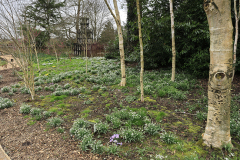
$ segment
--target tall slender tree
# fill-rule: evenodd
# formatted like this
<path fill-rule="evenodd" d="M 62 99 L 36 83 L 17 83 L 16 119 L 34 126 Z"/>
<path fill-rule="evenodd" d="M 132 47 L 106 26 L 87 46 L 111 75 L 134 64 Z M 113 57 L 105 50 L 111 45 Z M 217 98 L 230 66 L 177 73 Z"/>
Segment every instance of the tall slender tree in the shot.
<path fill-rule="evenodd" d="M 140 80 L 141 96 L 141 102 L 144 102 L 144 94 L 143 81 L 144 65 L 143 47 L 142 35 L 141 26 L 141 22 L 140 7 L 139 0 L 136 0 L 137 12 L 138 17 L 138 21 L 139 37 L 140 51 L 141 67 L 140 76 Z"/>
<path fill-rule="evenodd" d="M 80 4 L 81 0 L 78 0 L 78 2 L 77 7 L 78 5 L 77 10 L 76 23 L 76 31 L 77 33 L 79 29 L 79 25 L 80 11 L 80 6 L 81 8 Z M 77 36 L 76 34 L 76 43 L 78 43 Z"/>
<path fill-rule="evenodd" d="M 237 47 L 238 37 L 238 32 L 239 28 L 238 26 L 239 18 L 240 14 L 239 16 L 240 8 L 240 0 L 239 3 L 239 10 L 237 13 L 237 4 L 236 0 L 234 0 L 234 6 L 235 22 L 235 38 L 234 45 L 233 60 L 233 64 L 234 66 L 233 71 L 233 75 L 232 80 L 234 77 L 235 72 L 236 56 Z"/>
<path fill-rule="evenodd" d="M 230 113 L 231 91 L 231 85 L 233 73 L 233 60 L 232 56 L 233 50 L 233 35 L 232 37 L 233 29 L 231 15 L 231 0 L 213 0 L 215 1 L 204 0 L 204 9 L 206 13 L 208 21 L 210 34 L 210 67 L 209 72 L 208 95 L 208 110 L 207 123 L 203 137 L 203 143 L 207 145 L 212 147 L 219 148 L 224 144 L 231 144 L 230 127 Z"/>
<path fill-rule="evenodd" d="M 124 86 L 126 85 L 126 81 L 125 66 L 125 59 L 124 52 L 123 37 L 121 24 L 120 17 L 118 9 L 117 1 L 115 0 L 113 0 L 116 17 L 114 14 L 112 10 L 107 1 L 108 0 L 104 0 L 108 8 L 115 20 L 117 27 L 118 31 L 119 43 L 119 47 L 121 63 L 121 72 L 122 78 L 120 84 L 120 86 Z"/>
<path fill-rule="evenodd" d="M 176 60 L 176 56 L 175 41 L 175 36 L 174 23 L 174 19 L 173 4 L 173 0 L 170 0 L 170 7 L 171 23 L 171 27 L 172 43 L 172 74 L 171 81 L 174 81 L 175 80 L 175 76 Z"/>

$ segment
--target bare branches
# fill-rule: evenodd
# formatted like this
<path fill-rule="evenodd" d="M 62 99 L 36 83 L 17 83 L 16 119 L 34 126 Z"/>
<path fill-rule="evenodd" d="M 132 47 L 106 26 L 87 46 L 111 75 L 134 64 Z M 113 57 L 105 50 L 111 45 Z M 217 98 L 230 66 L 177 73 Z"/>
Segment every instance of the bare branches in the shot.
<path fill-rule="evenodd" d="M 117 24 L 117 25 L 121 25 L 120 21 L 118 21 L 118 20 L 114 14 L 110 6 L 107 1 L 108 0 L 104 0 L 106 5 L 107 5 L 108 8 L 115 21 Z"/>
<path fill-rule="evenodd" d="M 23 73 L 21 77 L 24 81 L 26 87 L 29 89 L 32 98 L 33 100 L 35 96 L 34 83 L 34 72 L 32 55 L 34 52 L 37 54 L 36 50 L 35 39 L 35 35 L 34 31 L 29 24 L 23 22 L 20 16 L 20 9 L 22 8 L 17 8 L 18 6 L 22 7 L 22 3 L 18 1 L 16 1 L 10 2 L 9 0 L 5 0 L 4 3 L 0 0 L 0 33 L 3 35 L 4 39 L 0 39 L 0 44 L 1 46 L 0 51 L 1 53 L 6 55 L 7 54 L 12 56 L 17 64 L 20 68 Z M 16 8 L 14 7 L 17 6 Z"/>

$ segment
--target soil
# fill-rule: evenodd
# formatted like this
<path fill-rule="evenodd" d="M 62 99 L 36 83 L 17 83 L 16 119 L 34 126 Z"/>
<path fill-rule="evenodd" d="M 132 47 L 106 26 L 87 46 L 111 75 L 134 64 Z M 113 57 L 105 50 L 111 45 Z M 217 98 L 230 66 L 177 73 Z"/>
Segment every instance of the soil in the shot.
<path fill-rule="evenodd" d="M 87 160 L 96 159 L 121 159 L 117 156 L 109 155 L 100 155 L 91 153 L 90 151 L 84 152 L 79 149 L 79 143 L 73 137 L 68 134 L 73 120 L 80 116 L 76 114 L 72 114 L 71 120 L 64 123 L 65 132 L 60 134 L 54 129 L 50 128 L 46 129 L 46 120 L 38 121 L 34 125 L 29 125 L 29 118 L 23 117 L 25 116 L 19 113 L 20 104 L 24 102 L 33 104 L 41 99 L 38 97 L 33 101 L 30 100 L 30 95 L 22 94 L 18 93 L 11 96 L 5 93 L 0 93 L 0 97 L 9 98 L 15 100 L 15 105 L 10 108 L 0 110 L 0 143 L 5 151 L 10 157 L 13 160 L 43 160 L 48 159 L 55 160 L 59 159 L 78 160 L 83 159 Z M 4 77 L 0 84 L 0 88 L 14 84 L 20 81 L 13 73 L 12 69 L 8 69 L 0 71 L 0 75 Z M 168 110 L 173 110 L 182 108 L 187 101 L 177 101 L 166 98 L 157 98 L 157 103 L 161 106 L 166 106 Z M 109 112 L 109 111 L 99 107 L 96 107 L 104 101 L 103 97 L 100 96 L 94 100 L 94 107 L 91 108 L 91 116 L 105 117 L 103 115 Z M 183 131 L 187 126 L 177 127 L 171 125 L 168 129 L 176 132 L 177 134 L 192 140 L 198 141 L 200 139 L 201 135 L 195 137 Z M 182 114 L 180 113 L 171 118 L 163 119 L 164 122 L 171 124 L 185 117 L 193 119 L 193 123 L 200 125 L 204 130 L 205 123 L 198 124 L 196 120 L 195 122 L 192 114 Z M 110 101 L 114 101 L 114 97 L 117 97 L 116 102 L 110 105 L 109 108 L 113 108 L 116 104 L 118 99 L 123 99 L 125 94 L 118 89 L 114 89 L 116 90 L 109 92 L 109 96 L 113 99 Z M 70 115 L 73 112 L 77 113 L 92 105 L 82 104 L 78 104 L 78 101 L 74 101 L 69 102 L 72 106 Z M 232 94 L 240 94 L 240 76 L 236 75 L 233 82 L 233 87 Z M 150 109 L 152 108 L 151 102 L 142 103 L 137 101 L 136 107 L 144 107 Z M 205 94 L 207 91 L 207 79 L 202 79 L 198 83 L 204 88 Z M 188 97 L 189 101 L 196 99 L 195 94 L 199 90 L 197 89 L 191 91 Z M 106 143 L 111 135 L 104 135 L 102 138 L 103 143 Z M 40 95 L 47 95 L 51 93 L 43 90 L 38 93 Z M 133 152 L 128 158 L 132 159 L 136 158 Z M 127 106 L 129 102 L 123 101 L 123 105 Z M 135 92 L 130 89 L 130 94 Z M 94 93 L 96 97 L 98 93 Z"/>

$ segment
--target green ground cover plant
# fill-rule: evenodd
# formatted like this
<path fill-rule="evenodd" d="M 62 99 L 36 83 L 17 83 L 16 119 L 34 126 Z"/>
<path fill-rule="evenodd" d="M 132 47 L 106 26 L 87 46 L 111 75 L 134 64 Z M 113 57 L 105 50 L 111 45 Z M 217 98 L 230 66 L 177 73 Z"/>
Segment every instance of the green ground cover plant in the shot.
<path fill-rule="evenodd" d="M 29 114 L 31 110 L 31 105 L 30 105 L 23 103 L 20 108 L 20 111 L 18 111 L 22 114 Z"/>
<path fill-rule="evenodd" d="M 8 108 L 13 106 L 14 104 L 10 99 L 6 98 L 4 98 L 0 97 L 0 109 Z"/>
<path fill-rule="evenodd" d="M 43 60 L 41 64 L 42 70 L 40 73 L 36 73 L 35 83 L 38 83 L 43 88 L 36 93 L 40 97 L 42 93 L 46 93 L 36 101 L 25 104 L 30 106 L 25 108 L 21 106 L 20 113 L 29 115 L 32 109 L 37 107 L 42 109 L 41 114 L 41 123 L 46 123 L 43 119 L 47 119 L 47 125 L 53 127 L 54 130 L 60 133 L 67 132 L 79 143 L 79 150 L 88 151 L 98 154 L 107 155 L 115 155 L 125 159 L 197 159 L 208 157 L 210 159 L 214 157 L 211 153 L 215 153 L 215 158 L 223 158 L 221 152 L 212 150 L 208 150 L 201 145 L 201 134 L 204 130 L 205 123 L 207 112 L 207 94 L 199 82 L 190 75 L 182 72 L 177 73 L 175 82 L 170 81 L 172 71 L 163 69 L 159 70 L 145 71 L 144 80 L 145 103 L 140 103 L 139 69 L 136 67 L 126 67 L 127 87 L 122 87 L 118 86 L 121 77 L 120 64 L 117 60 L 106 60 L 103 58 L 88 58 L 93 63 L 88 66 L 89 73 L 85 73 L 85 59 L 81 58 L 72 58 L 71 61 L 65 57 L 57 64 L 56 60 Z M 232 98 L 231 111 L 231 134 L 235 148 L 229 151 L 229 155 L 224 156 L 230 159 L 234 157 L 228 156 L 232 153 L 239 156 L 237 143 L 240 141 L 239 94 L 237 94 Z M 28 92 L 28 88 L 22 87 L 14 93 L 24 94 Z M 29 124 L 34 125 L 39 117 L 33 117 L 29 120 Z M 223 146 L 223 151 L 229 149 Z M 64 118 L 64 126 L 60 127 L 63 122 Z"/>
<path fill-rule="evenodd" d="M 51 127 L 57 127 L 61 125 L 64 121 L 59 117 L 54 117 L 47 119 L 48 123 L 47 124 Z"/>
<path fill-rule="evenodd" d="M 7 86 L 3 86 L 5 87 L 1 88 L 1 92 L 4 93 L 5 92 L 9 92 L 10 90 L 11 89 Z"/>

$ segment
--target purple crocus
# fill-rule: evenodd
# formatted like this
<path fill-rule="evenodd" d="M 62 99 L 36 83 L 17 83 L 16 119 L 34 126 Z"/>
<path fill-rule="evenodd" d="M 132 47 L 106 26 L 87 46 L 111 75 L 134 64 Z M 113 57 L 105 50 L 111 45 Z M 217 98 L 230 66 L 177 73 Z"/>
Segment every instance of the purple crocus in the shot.
<path fill-rule="evenodd" d="M 119 138 L 119 134 L 114 134 L 114 135 L 110 137 L 110 142 L 112 142 L 117 143 L 118 141 L 114 139 L 118 139 Z"/>

